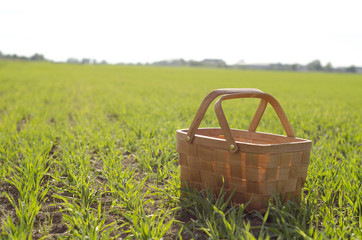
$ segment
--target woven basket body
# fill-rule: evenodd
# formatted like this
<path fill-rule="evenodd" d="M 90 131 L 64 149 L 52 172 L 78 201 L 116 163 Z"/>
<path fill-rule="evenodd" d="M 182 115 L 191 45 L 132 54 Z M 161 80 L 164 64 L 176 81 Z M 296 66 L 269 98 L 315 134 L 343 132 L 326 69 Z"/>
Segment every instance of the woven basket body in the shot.
<path fill-rule="evenodd" d="M 230 129 L 222 112 L 221 105 L 222 100 L 245 97 L 258 97 L 266 95 L 259 90 L 253 89 L 219 89 L 214 96 L 205 98 L 190 128 L 176 131 L 177 144 L 176 150 L 179 154 L 179 162 L 181 169 L 181 178 L 182 184 L 186 184 L 199 190 L 207 188 L 218 190 L 222 187 L 228 192 L 235 191 L 232 201 L 236 203 L 244 203 L 249 202 L 248 209 L 260 210 L 265 209 L 270 198 L 273 194 L 282 195 L 284 200 L 300 200 L 301 190 L 305 182 L 310 158 L 311 141 L 295 137 L 287 120 L 285 114 L 275 107 L 275 102 L 271 104 L 277 112 L 288 135 L 288 136 L 254 132 L 265 109 L 267 101 L 263 98 L 260 105 L 248 130 L 242 130 Z M 215 109 L 221 128 L 197 128 L 210 102 L 218 95 L 225 95 L 215 104 Z"/>

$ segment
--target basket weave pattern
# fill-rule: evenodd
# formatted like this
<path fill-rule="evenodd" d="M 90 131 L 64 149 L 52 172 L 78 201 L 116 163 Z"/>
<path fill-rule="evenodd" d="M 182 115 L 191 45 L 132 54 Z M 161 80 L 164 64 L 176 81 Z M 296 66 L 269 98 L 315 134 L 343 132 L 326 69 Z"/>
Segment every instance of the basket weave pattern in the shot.
<path fill-rule="evenodd" d="M 289 152 L 281 153 L 251 153 L 239 152 L 231 155 L 228 150 L 216 149 L 197 144 L 188 144 L 179 140 L 177 143 L 177 151 L 179 154 L 179 163 L 181 167 L 181 179 L 186 182 L 191 186 L 200 190 L 209 187 L 215 189 L 220 189 L 223 185 L 226 190 L 233 191 L 235 188 L 235 193 L 233 199 L 236 202 L 248 202 L 252 197 L 254 198 L 249 207 L 256 209 L 260 209 L 264 207 L 264 202 L 268 201 L 272 194 L 284 194 L 285 200 L 299 198 L 307 176 L 308 165 L 310 160 L 310 151 Z"/>
<path fill-rule="evenodd" d="M 177 140 L 176 149 L 179 154 L 179 162 L 181 169 L 181 175 L 182 187 L 186 183 L 190 186 L 200 190 L 207 188 L 218 190 L 223 187 L 229 193 L 235 190 L 232 200 L 237 203 L 244 203 L 249 202 L 248 209 L 264 210 L 271 196 L 275 194 L 283 196 L 283 201 L 290 200 L 299 200 L 301 196 L 301 191 L 306 179 L 310 157 L 311 141 L 295 137 L 291 126 L 278 102 L 272 97 L 256 89 L 220 89 L 212 92 L 205 98 L 196 115 L 190 129 L 177 130 L 176 136 Z M 243 130 L 230 129 L 223 113 L 221 106 L 222 100 L 247 97 L 263 98 L 247 132 Z M 288 136 L 284 136 L 255 132 L 257 126 L 268 102 L 272 105 L 277 113 Z M 198 128 L 203 116 L 212 100 L 219 95 L 224 95 L 215 105 L 215 109 L 221 128 Z"/>

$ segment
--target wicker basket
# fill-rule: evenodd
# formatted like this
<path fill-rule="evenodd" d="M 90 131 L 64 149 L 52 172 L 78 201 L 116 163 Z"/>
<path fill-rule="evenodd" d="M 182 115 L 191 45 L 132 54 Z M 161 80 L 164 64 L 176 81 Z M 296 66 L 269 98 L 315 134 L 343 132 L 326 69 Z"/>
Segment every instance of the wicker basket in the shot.
<path fill-rule="evenodd" d="M 257 89 L 242 89 L 216 89 L 205 97 L 189 129 L 182 129 L 176 131 L 177 145 L 177 151 L 179 155 L 179 161 L 181 168 L 181 180 L 184 187 L 185 182 L 190 186 L 200 190 L 207 188 L 218 190 L 223 186 L 229 192 L 235 190 L 232 202 L 239 203 L 249 202 L 248 209 L 253 209 L 261 211 L 266 208 L 268 200 L 273 194 L 282 195 L 284 200 L 300 200 L 301 190 L 306 180 L 312 142 L 304 139 L 296 138 L 288 120 L 283 110 L 275 98 Z M 260 98 L 261 102 L 253 118 L 248 130 L 242 130 L 230 129 L 222 109 L 222 101 L 237 98 Z M 268 103 L 272 104 L 282 124 L 287 136 L 255 132 L 261 118 Z M 221 128 L 198 128 L 203 117 L 211 102 L 220 95 L 224 95 L 215 104 L 215 111 Z"/>

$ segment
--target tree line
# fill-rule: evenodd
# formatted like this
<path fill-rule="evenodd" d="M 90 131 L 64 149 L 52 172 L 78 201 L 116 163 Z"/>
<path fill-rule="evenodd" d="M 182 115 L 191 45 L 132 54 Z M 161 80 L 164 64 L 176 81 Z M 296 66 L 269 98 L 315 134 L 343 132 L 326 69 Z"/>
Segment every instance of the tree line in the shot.
<path fill-rule="evenodd" d="M 206 59 L 199 61 L 191 60 L 187 61 L 183 59 L 173 59 L 171 60 L 166 60 L 143 64 L 139 63 L 136 65 L 145 65 L 168 66 L 178 66 L 201 67 L 223 68 L 246 69 L 271 70 L 286 71 L 306 71 L 341 72 L 355 73 L 357 72 L 362 73 L 362 67 L 357 67 L 353 65 L 346 67 L 340 67 L 334 68 L 330 62 L 323 66 L 319 60 L 314 60 L 309 63 L 305 65 L 297 64 L 284 64 L 280 63 L 262 64 L 241 64 L 227 65 L 223 60 L 219 59 Z M 36 53 L 30 57 L 21 56 L 14 54 L 3 54 L 0 50 L 0 59 L 20 60 L 27 61 L 46 61 L 53 62 L 53 61 L 46 59 L 43 54 Z M 95 59 L 85 58 L 79 59 L 73 58 L 69 58 L 65 63 L 76 64 L 109 64 L 104 60 L 99 62 Z"/>
<path fill-rule="evenodd" d="M 322 66 L 321 62 L 318 60 L 314 60 L 306 65 L 306 68 L 310 71 L 321 71 L 332 72 L 337 71 L 341 68 L 334 69 L 331 63 L 329 62 L 324 66 Z M 357 71 L 357 68 L 353 65 L 352 65 L 349 67 L 344 68 L 345 73 L 346 72 L 350 72 L 352 73 Z"/>
<path fill-rule="evenodd" d="M 340 67 L 334 68 L 329 61 L 324 67 L 319 60 L 314 60 L 309 63 L 305 65 L 297 64 L 298 63 L 292 64 L 273 63 L 267 64 L 247 64 L 243 63 L 241 64 L 227 65 L 223 60 L 219 59 L 205 59 L 201 61 L 197 61 L 191 60 L 187 61 L 183 59 L 173 59 L 171 60 L 167 60 L 159 61 L 146 65 L 169 66 L 179 66 L 202 67 L 229 68 L 240 69 L 270 70 L 285 71 L 308 71 L 341 72 L 347 72 L 354 73 L 358 71 L 358 69 L 362 69 L 354 66 L 346 67 Z"/>
<path fill-rule="evenodd" d="M 30 57 L 20 56 L 16 54 L 3 54 L 0 50 L 0 59 L 20 60 L 29 61 L 48 61 L 44 56 L 44 55 L 36 53 Z"/>
<path fill-rule="evenodd" d="M 45 58 L 43 54 L 36 53 L 33 55 L 29 57 L 17 55 L 18 54 L 3 54 L 0 50 L 0 59 L 16 60 L 27 61 L 40 61 L 55 62 Z M 106 64 L 108 63 L 104 60 L 99 62 L 95 59 L 84 58 L 79 60 L 75 58 L 67 58 L 69 59 L 65 62 L 67 63 L 76 64 Z"/>

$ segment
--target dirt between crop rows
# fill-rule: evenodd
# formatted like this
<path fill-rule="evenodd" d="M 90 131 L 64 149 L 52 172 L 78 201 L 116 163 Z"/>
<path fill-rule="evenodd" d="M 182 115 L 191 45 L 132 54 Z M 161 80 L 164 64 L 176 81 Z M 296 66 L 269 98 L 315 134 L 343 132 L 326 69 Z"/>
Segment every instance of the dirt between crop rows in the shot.
<path fill-rule="evenodd" d="M 60 208 L 60 203 L 55 203 L 51 200 L 53 192 L 50 190 L 45 197 L 49 199 L 42 204 L 41 208 L 36 217 L 33 234 L 34 240 L 43 236 L 43 230 L 48 231 L 49 237 L 58 235 L 63 233 L 67 231 L 67 227 L 62 223 L 62 214 L 63 213 L 59 212 Z M 8 216 L 16 223 L 18 222 L 16 214 L 15 208 L 3 193 L 0 197 L 0 220 L 1 226 Z M 0 192 L 5 193 L 14 198 L 14 201 L 17 205 L 18 201 L 19 193 L 17 189 L 12 185 L 3 181 L 0 185 Z M 51 229 L 42 229 L 44 223 L 47 223 L 51 221 L 52 222 Z"/>
<path fill-rule="evenodd" d="M 5 194 L 1 194 L 0 197 L 0 220 L 2 224 L 2 222 L 6 216 L 9 216 L 13 218 L 15 217 L 15 209 L 10 202 L 6 196 L 3 195 Z M 18 202 L 17 201 L 19 194 L 18 190 L 12 185 L 5 182 L 1 183 L 0 184 L 0 193 L 5 193 L 5 191 L 8 195 L 13 197 L 16 202 Z"/>
<path fill-rule="evenodd" d="M 67 225 L 64 223 L 63 214 L 67 213 L 62 211 L 62 200 L 54 197 L 55 194 L 59 195 L 63 194 L 64 196 L 71 195 L 65 191 L 62 193 L 57 192 L 53 189 L 66 189 L 66 187 L 63 183 L 55 181 L 51 176 L 48 176 L 47 181 L 49 181 L 51 187 L 47 193 L 45 198 L 46 200 L 42 203 L 41 208 L 36 217 L 33 229 L 33 238 L 38 239 L 46 235 L 48 239 L 56 239 L 62 236 L 69 236 Z M 121 224 L 123 217 L 121 212 L 109 212 L 112 199 L 110 195 L 104 194 L 100 198 L 102 208 L 107 212 L 106 224 L 107 224 L 117 221 Z M 10 203 L 6 196 L 2 194 L 0 197 L 0 224 L 4 221 L 7 216 L 11 217 L 16 223 L 17 219 L 14 206 Z M 123 153 L 122 168 L 124 170 L 129 167 L 135 169 L 135 179 L 141 181 L 144 176 L 144 172 L 140 171 L 137 163 L 130 152 Z M 19 192 L 14 186 L 6 182 L 2 182 L 0 185 L 0 194 L 5 192 L 9 195 L 13 197 L 16 203 L 18 202 Z M 164 239 L 177 239 L 177 235 L 181 227 L 179 224 L 174 224 L 168 233 L 164 237 Z M 182 223 L 186 223 L 191 221 L 192 216 L 183 213 L 176 219 Z M 153 194 L 152 197 L 155 204 L 145 207 L 152 212 L 158 208 L 158 202 L 162 200 L 156 198 Z M 253 227 L 263 224 L 259 218 L 247 217 Z M 100 159 L 96 159 L 93 164 L 95 171 L 102 170 L 103 164 Z M 199 230 L 195 230 L 200 240 L 208 239 L 206 234 Z M 101 176 L 96 177 L 100 187 L 105 184 L 107 180 Z M 193 237 L 190 234 L 186 232 L 182 234 L 184 239 L 190 239 Z M 56 157 L 56 146 L 50 152 L 49 156 Z M 144 191 L 154 191 L 152 188 L 145 188 Z M 97 204 L 91 207 L 97 208 Z M 118 233 L 114 233 L 110 236 L 113 236 Z M 256 236 L 259 233 L 255 232 Z M 121 237 L 125 237 L 123 234 Z"/>
<path fill-rule="evenodd" d="M 49 181 L 50 188 L 45 197 L 45 201 L 41 203 L 41 208 L 37 215 L 35 220 L 32 234 L 34 239 L 38 239 L 46 235 L 48 239 L 56 239 L 60 237 L 69 235 L 67 226 L 63 220 L 63 214 L 66 214 L 62 208 L 62 200 L 54 197 L 56 195 L 71 196 L 71 194 L 66 191 L 62 193 L 57 192 L 53 189 L 66 189 L 66 187 L 63 183 L 55 181 L 50 175 L 46 175 L 46 181 Z M 18 203 L 19 192 L 16 187 L 4 181 L 0 182 L 0 233 L 1 231 L 3 222 L 9 217 L 16 223 L 18 222 L 15 208 L 3 193 L 7 193 L 11 197 L 13 197 L 16 204 Z M 120 212 L 119 213 L 113 212 L 108 212 L 112 203 L 112 199 L 108 194 L 103 194 L 99 199 L 101 202 L 101 206 L 107 213 L 106 225 L 116 221 L 120 222 L 119 220 L 124 219 Z M 134 178 L 140 180 L 144 177 L 142 172 L 138 170 L 136 163 L 130 152 L 123 153 L 122 168 L 124 170 L 129 167 L 136 169 L 135 174 L 138 175 Z M 101 160 L 97 159 L 93 165 L 95 171 L 99 171 L 103 169 L 103 164 Z M 49 157 L 57 158 L 57 145 L 56 142 L 49 153 Z M 101 176 L 97 176 L 96 179 L 99 183 L 99 188 L 106 183 L 106 179 Z M 95 203 L 92 207 L 96 209 L 99 206 Z M 51 174 L 52 170 L 51 168 L 49 172 Z"/>

